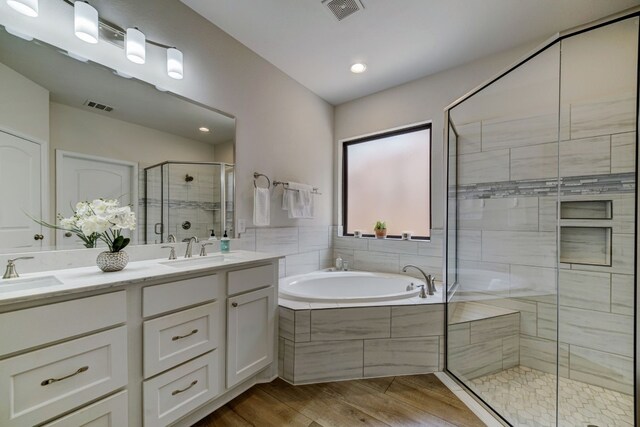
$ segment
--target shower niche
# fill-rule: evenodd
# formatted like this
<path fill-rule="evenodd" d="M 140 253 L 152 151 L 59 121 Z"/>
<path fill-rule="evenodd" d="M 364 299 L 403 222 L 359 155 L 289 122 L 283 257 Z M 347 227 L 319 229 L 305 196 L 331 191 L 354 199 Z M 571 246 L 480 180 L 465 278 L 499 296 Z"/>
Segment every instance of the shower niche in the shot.
<path fill-rule="evenodd" d="M 635 393 L 636 262 L 637 182 L 638 11 L 563 33 L 496 78 L 457 101 L 446 110 L 447 129 L 448 177 L 446 274 L 447 296 L 447 371 L 508 424 L 516 426 L 636 426 Z"/>
<path fill-rule="evenodd" d="M 234 199 L 235 186 L 234 165 L 225 163 L 204 163 L 167 161 L 144 169 L 145 198 L 144 203 L 145 226 L 144 235 L 146 244 L 164 243 L 169 241 L 169 236 L 174 236 L 178 242 L 194 236 L 204 240 L 210 237 L 212 229 L 219 240 L 225 229 L 230 237 L 234 235 L 235 214 Z"/>

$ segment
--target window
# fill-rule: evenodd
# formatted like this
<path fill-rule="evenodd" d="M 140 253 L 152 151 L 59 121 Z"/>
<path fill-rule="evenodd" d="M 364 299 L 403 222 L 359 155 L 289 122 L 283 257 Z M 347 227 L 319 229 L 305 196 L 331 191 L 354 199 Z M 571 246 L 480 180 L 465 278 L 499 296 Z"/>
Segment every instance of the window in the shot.
<path fill-rule="evenodd" d="M 373 236 L 375 222 L 379 220 L 386 222 L 388 237 L 400 237 L 404 231 L 412 232 L 413 238 L 428 239 L 430 235 L 430 184 L 431 124 L 423 124 L 343 142 L 343 235 L 353 235 L 354 231 L 359 230 L 366 236 Z"/>

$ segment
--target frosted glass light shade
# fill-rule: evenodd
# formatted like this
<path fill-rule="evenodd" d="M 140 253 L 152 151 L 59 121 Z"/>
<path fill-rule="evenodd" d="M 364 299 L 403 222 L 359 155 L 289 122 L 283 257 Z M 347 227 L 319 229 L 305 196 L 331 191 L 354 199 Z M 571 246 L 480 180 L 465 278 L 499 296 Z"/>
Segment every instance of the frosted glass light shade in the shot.
<path fill-rule="evenodd" d="M 98 11 L 86 2 L 80 1 L 76 1 L 74 4 L 74 27 L 76 36 L 85 42 L 93 44 L 98 43 L 99 35 Z"/>
<path fill-rule="evenodd" d="M 183 53 L 179 50 L 175 48 L 169 48 L 167 51 L 167 72 L 170 77 L 176 79 L 183 79 Z"/>
<path fill-rule="evenodd" d="M 7 4 L 12 8 L 18 12 L 30 17 L 38 17 L 38 0 L 7 0 Z"/>
<path fill-rule="evenodd" d="M 142 32 L 135 28 L 128 28 L 126 32 L 126 38 L 125 45 L 126 55 L 129 60 L 137 64 L 144 64 L 146 59 L 146 40 L 145 36 Z"/>

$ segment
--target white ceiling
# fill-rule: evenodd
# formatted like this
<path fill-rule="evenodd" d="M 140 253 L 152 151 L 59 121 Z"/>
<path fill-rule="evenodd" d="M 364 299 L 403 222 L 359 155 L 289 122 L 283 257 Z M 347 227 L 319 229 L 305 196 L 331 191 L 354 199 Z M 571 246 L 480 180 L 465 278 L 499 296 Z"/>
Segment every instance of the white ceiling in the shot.
<path fill-rule="evenodd" d="M 185 4 L 327 101 L 335 105 L 469 62 L 482 57 L 527 43 L 543 40 L 558 32 L 640 4 L 640 0 L 361 0 L 366 8 L 338 22 L 320 0 L 180 0 Z M 367 64 L 367 71 L 359 76 L 349 72 L 350 64 L 361 61 Z"/>

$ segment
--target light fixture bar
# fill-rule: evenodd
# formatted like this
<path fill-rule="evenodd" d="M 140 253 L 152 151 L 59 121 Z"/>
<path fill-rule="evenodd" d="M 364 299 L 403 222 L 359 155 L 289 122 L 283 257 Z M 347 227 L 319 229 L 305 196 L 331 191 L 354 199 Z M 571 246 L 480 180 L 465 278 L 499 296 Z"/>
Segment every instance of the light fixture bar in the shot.
<path fill-rule="evenodd" d="M 99 17 L 98 21 L 100 27 L 115 34 L 117 34 L 123 38 L 125 37 L 126 33 L 125 29 L 103 18 Z M 146 43 L 159 47 L 167 49 L 174 47 L 169 45 L 158 42 L 151 40 L 147 38 Z M 63 2 L 73 7 L 76 1 L 69 0 L 63 0 Z M 77 1 L 82 1 L 78 0 Z"/>

